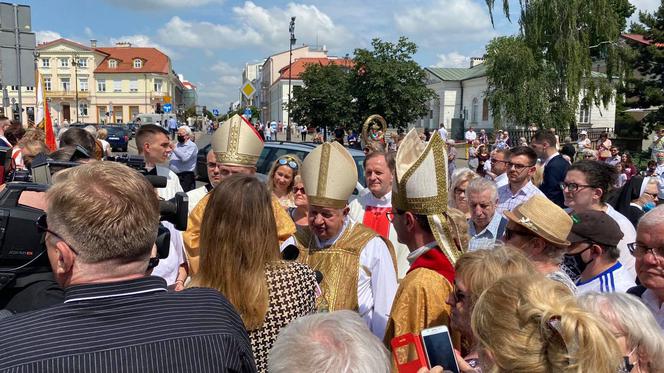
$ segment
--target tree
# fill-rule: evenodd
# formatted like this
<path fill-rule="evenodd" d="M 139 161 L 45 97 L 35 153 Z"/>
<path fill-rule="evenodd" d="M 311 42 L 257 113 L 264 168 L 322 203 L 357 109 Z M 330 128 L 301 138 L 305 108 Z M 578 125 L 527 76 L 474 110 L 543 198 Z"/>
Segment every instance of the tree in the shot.
<path fill-rule="evenodd" d="M 625 18 L 634 10 L 626 0 L 521 0 L 520 4 L 519 33 L 510 40 L 495 40 L 490 44 L 487 56 L 489 88 L 488 97 L 494 113 L 498 112 L 500 119 L 520 125 L 527 125 L 529 120 L 535 120 L 538 124 L 550 127 L 564 128 L 575 125 L 576 113 L 579 108 L 579 96 L 583 93 L 583 104 L 588 106 L 602 104 L 607 105 L 613 95 L 613 77 L 622 75 L 624 64 L 619 57 L 617 42 L 625 22 Z M 600 59 L 605 63 L 606 73 L 604 78 L 592 73 L 593 63 Z M 528 58 L 527 62 L 517 61 L 512 65 L 506 63 L 511 52 L 516 52 Z M 503 12 L 509 18 L 509 0 L 502 0 Z M 536 109 L 539 105 L 544 105 L 537 114 L 525 115 L 523 111 Z M 486 0 L 493 21 L 494 0 Z"/>
<path fill-rule="evenodd" d="M 426 72 L 411 58 L 417 51 L 417 45 L 404 37 L 400 37 L 396 44 L 375 39 L 371 40 L 373 50 L 359 49 L 354 50 L 354 63 L 351 87 L 352 96 L 356 98 L 357 112 L 357 123 L 362 123 L 369 115 L 376 114 L 382 115 L 391 126 L 402 128 L 419 117 L 429 114 L 428 102 L 437 96 L 434 91 L 425 86 Z"/>
<path fill-rule="evenodd" d="M 303 81 L 304 87 L 297 86 L 293 87 L 293 97 L 290 108 L 291 114 L 296 123 L 305 125 L 309 127 L 340 126 L 351 129 L 354 116 L 354 109 L 353 98 L 350 92 L 350 73 L 346 67 L 334 64 L 323 66 L 319 64 L 308 64 L 300 77 Z"/>
<path fill-rule="evenodd" d="M 648 45 L 634 43 L 630 60 L 631 66 L 639 73 L 628 77 L 625 82 L 624 95 L 626 97 L 625 106 L 629 108 L 640 108 L 644 109 L 654 107 L 659 108 L 651 112 L 643 118 L 642 123 L 645 136 L 650 134 L 652 130 L 664 123 L 664 49 L 661 45 L 664 41 L 664 3 L 653 13 L 639 13 L 640 24 L 634 24 L 630 31 L 643 35 L 649 42 Z"/>

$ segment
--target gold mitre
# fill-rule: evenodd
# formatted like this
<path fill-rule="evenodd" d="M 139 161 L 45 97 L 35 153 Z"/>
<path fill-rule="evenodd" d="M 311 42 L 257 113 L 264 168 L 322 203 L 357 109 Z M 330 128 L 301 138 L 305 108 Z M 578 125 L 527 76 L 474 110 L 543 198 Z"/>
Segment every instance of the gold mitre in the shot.
<path fill-rule="evenodd" d="M 446 145 L 436 130 L 432 135 L 428 144 L 424 143 L 415 129 L 412 129 L 401 142 L 395 158 L 396 168 L 395 182 L 393 186 L 392 203 L 397 210 L 409 211 L 415 214 L 427 216 L 433 233 L 439 246 L 451 262 L 455 263 L 462 253 L 454 243 L 452 231 L 456 232 L 456 226 L 448 215 L 448 190 L 447 186 L 448 168 Z"/>
<path fill-rule="evenodd" d="M 355 162 L 349 152 L 337 142 L 321 144 L 308 154 L 303 162 L 301 174 L 310 205 L 333 208 L 343 208 L 347 205 L 348 200 L 356 186 L 358 179 L 357 168 Z"/>
<path fill-rule="evenodd" d="M 212 140 L 212 148 L 216 156 L 217 162 L 228 165 L 250 167 L 255 167 L 264 146 L 263 141 L 252 124 L 248 122 L 245 118 L 239 115 L 234 115 L 220 126 L 213 135 Z"/>

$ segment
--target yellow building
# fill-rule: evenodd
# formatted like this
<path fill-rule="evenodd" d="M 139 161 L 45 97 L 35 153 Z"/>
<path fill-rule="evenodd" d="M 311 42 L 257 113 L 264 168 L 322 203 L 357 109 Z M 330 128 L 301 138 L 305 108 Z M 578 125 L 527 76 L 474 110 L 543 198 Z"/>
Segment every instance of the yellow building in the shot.
<path fill-rule="evenodd" d="M 132 121 L 135 114 L 154 113 L 162 108 L 163 104 L 171 102 L 174 112 L 182 102 L 184 87 L 173 70 L 170 58 L 155 48 L 133 47 L 128 43 L 119 43 L 112 47 L 97 47 L 94 39 L 89 47 L 66 39 L 65 38 L 37 45 L 38 56 L 35 61 L 44 79 L 46 96 L 49 101 L 51 116 L 54 122 L 61 124 L 65 121 L 69 122 L 96 123 L 124 123 Z M 24 123 L 28 123 L 35 106 L 35 93 L 33 87 L 23 87 L 22 96 Z M 16 86 L 9 90 L 10 100 L 17 97 Z M 13 115 L 13 105 L 4 112 L 9 116 Z"/>

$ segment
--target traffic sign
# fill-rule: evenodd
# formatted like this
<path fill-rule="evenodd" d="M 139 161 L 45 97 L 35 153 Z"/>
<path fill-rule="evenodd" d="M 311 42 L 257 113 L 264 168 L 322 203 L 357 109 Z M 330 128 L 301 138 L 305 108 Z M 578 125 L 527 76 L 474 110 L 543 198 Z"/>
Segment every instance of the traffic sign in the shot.
<path fill-rule="evenodd" d="M 164 96 L 164 98 L 163 98 L 165 103 L 171 103 L 172 101 L 172 97 L 170 96 Z"/>
<path fill-rule="evenodd" d="M 252 112 L 251 108 L 245 108 L 244 112 L 244 116 L 248 118 L 250 118 L 252 116 Z"/>
<path fill-rule="evenodd" d="M 241 90 L 244 96 L 248 99 L 250 99 L 254 94 L 256 90 L 255 89 L 253 85 L 249 82 L 247 82 L 242 88 Z"/>
<path fill-rule="evenodd" d="M 170 113 L 172 110 L 172 104 L 168 103 L 167 103 L 162 106 L 162 108 L 164 113 Z"/>
<path fill-rule="evenodd" d="M 220 112 L 219 113 L 219 109 L 213 109 L 212 112 L 214 116 L 219 116 Z"/>

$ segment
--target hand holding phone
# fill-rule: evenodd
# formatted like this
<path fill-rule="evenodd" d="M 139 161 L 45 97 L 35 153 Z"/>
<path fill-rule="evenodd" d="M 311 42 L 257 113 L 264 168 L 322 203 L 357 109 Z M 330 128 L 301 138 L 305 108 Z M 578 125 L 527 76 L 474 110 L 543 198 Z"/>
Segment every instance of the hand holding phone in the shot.
<path fill-rule="evenodd" d="M 455 357 L 455 353 L 447 326 L 440 326 L 422 330 L 421 334 L 422 342 L 429 367 L 441 366 L 444 367 L 445 371 L 450 371 L 454 373 L 459 373 L 460 371 Z"/>

